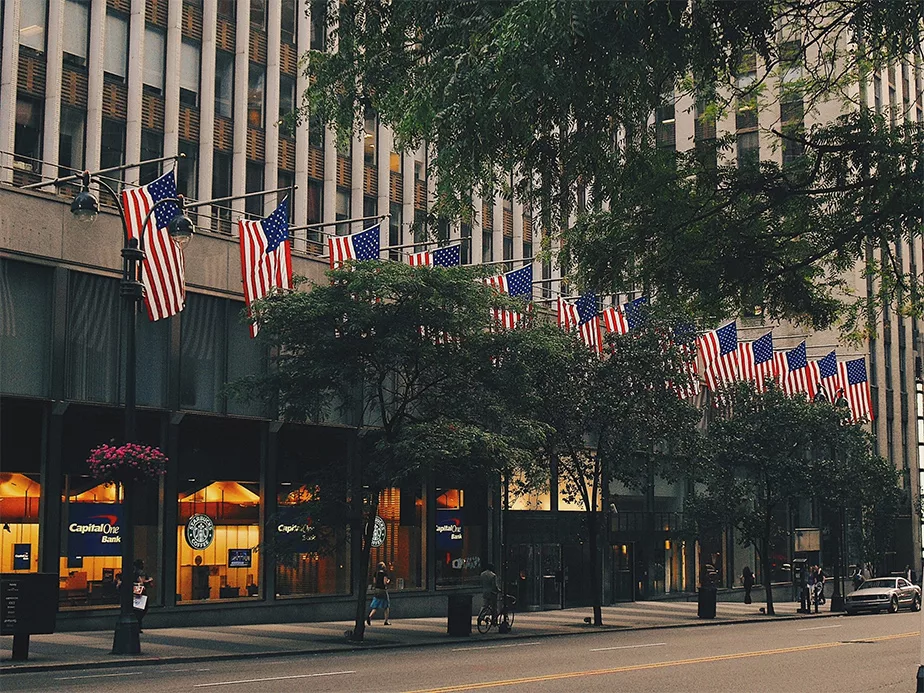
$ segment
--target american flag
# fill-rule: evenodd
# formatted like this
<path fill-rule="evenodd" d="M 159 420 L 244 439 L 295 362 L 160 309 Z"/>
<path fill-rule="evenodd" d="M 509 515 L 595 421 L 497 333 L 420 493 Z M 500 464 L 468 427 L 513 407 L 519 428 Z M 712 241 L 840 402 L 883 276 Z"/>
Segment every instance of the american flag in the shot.
<path fill-rule="evenodd" d="M 808 362 L 808 378 L 813 384 L 813 391 L 817 394 L 820 388 L 830 403 L 835 403 L 838 389 L 841 387 L 835 351 L 831 351 L 820 360 Z"/>
<path fill-rule="evenodd" d="M 436 249 L 431 252 L 427 251 L 412 254 L 408 256 L 408 264 L 411 266 L 433 266 L 446 268 L 460 266 L 461 264 L 461 243 Z"/>
<path fill-rule="evenodd" d="M 600 321 L 597 306 L 597 296 L 591 292 L 580 296 L 573 305 L 560 298 L 558 300 L 558 325 L 567 331 L 577 328 L 583 343 L 599 354 L 602 348 Z"/>
<path fill-rule="evenodd" d="M 648 297 L 640 297 L 624 304 L 620 307 L 612 307 L 605 309 L 601 315 L 604 324 L 607 330 L 619 334 L 627 334 L 629 330 L 637 328 L 642 323 L 644 316 L 644 309 L 648 302 Z"/>
<path fill-rule="evenodd" d="M 714 391 L 721 385 L 737 381 L 739 372 L 738 359 L 738 344 L 736 323 L 733 322 L 699 337 L 696 343 L 697 352 L 702 361 L 702 372 L 707 387 Z"/>
<path fill-rule="evenodd" d="M 532 301 L 532 265 L 530 264 L 520 269 L 486 278 L 482 281 L 499 292 L 513 296 L 523 297 L 527 302 Z M 492 310 L 494 319 L 500 326 L 511 329 L 517 326 L 523 319 L 523 313 L 497 308 Z"/>
<path fill-rule="evenodd" d="M 165 202 L 156 207 L 140 242 L 145 255 L 142 265 L 142 283 L 144 287 L 144 296 L 150 320 L 154 321 L 177 314 L 183 309 L 185 302 L 185 263 L 182 249 L 168 234 L 168 225 L 179 212 L 179 207 L 173 202 Z M 178 197 L 174 174 L 172 170 L 152 182 L 136 189 L 123 191 L 122 198 L 129 238 L 140 238 L 142 223 L 154 205 L 161 200 Z"/>
<path fill-rule="evenodd" d="M 752 342 L 741 342 L 738 346 L 738 354 L 741 379 L 753 382 L 758 392 L 764 392 L 766 388 L 765 379 L 775 377 L 775 363 L 773 355 L 772 331 Z"/>
<path fill-rule="evenodd" d="M 380 247 L 380 224 L 376 225 L 358 233 L 345 236 L 333 236 L 328 239 L 330 262 L 330 268 L 335 269 L 341 268 L 348 260 L 366 261 L 379 259 Z"/>
<path fill-rule="evenodd" d="M 288 201 L 286 197 L 280 204 L 266 219 L 256 221 L 239 220 L 239 233 L 242 279 L 246 304 L 249 308 L 253 302 L 266 296 L 274 289 L 292 289 L 292 271 L 291 248 L 288 231 Z M 255 338 L 259 328 L 257 321 L 252 321 L 250 327 L 250 335 Z"/>
<path fill-rule="evenodd" d="M 852 421 L 856 422 L 867 419 L 871 422 L 874 418 L 871 400 L 871 393 L 865 363 L 865 358 L 861 358 L 838 364 L 838 369 L 842 386 L 850 409 Z"/>
<path fill-rule="evenodd" d="M 809 399 L 813 399 L 815 392 L 815 384 L 812 380 L 808 367 L 806 352 L 806 343 L 804 341 L 792 350 L 775 354 L 777 374 L 785 394 L 790 395 L 802 394 Z"/>

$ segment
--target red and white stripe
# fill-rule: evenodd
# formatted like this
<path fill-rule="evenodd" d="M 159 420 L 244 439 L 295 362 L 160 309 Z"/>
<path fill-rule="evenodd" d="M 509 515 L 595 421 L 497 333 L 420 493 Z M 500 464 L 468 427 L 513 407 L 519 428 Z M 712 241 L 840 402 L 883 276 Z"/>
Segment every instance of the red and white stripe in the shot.
<path fill-rule="evenodd" d="M 433 266 L 433 260 L 432 253 L 428 251 L 421 251 L 423 252 L 413 253 L 408 256 L 408 264 L 413 267 L 418 266 Z"/>
<path fill-rule="evenodd" d="M 835 403 L 837 398 L 837 392 L 842 386 L 840 374 L 822 379 L 817 361 L 809 361 L 808 364 L 806 377 L 812 385 L 812 399 L 818 393 L 818 384 L 821 385 L 822 390 L 830 403 Z"/>
<path fill-rule="evenodd" d="M 775 352 L 774 357 L 776 372 L 775 378 L 785 394 L 789 396 L 801 395 L 811 401 L 815 395 L 815 380 L 807 367 L 800 368 L 790 372 L 786 352 Z"/>
<path fill-rule="evenodd" d="M 569 331 L 575 328 L 579 322 L 579 314 L 576 305 L 568 302 L 560 297 L 557 300 L 557 310 L 558 326 L 564 330 Z"/>
<path fill-rule="evenodd" d="M 245 301 L 248 309 L 254 301 L 264 298 L 274 289 L 292 289 L 292 265 L 290 241 L 286 240 L 270 253 L 266 252 L 267 240 L 262 228 L 262 221 L 239 220 L 239 240 L 240 246 L 242 279 Z M 252 321 L 250 327 L 251 337 L 255 337 L 259 329 L 257 321 Z"/>
<path fill-rule="evenodd" d="M 169 235 L 167 228 L 156 229 L 156 215 L 151 215 L 144 236 L 142 249 L 145 255 L 142 265 L 141 279 L 144 289 L 144 298 L 150 320 L 154 321 L 178 314 L 185 306 L 185 261 L 182 249 Z M 123 191 L 122 196 L 129 238 L 139 238 L 141 225 L 153 206 L 153 199 L 145 186 L 135 189 Z"/>
<path fill-rule="evenodd" d="M 867 380 L 853 385 L 849 385 L 846 362 L 838 363 L 838 370 L 840 385 L 844 390 L 844 395 L 848 402 L 851 415 L 851 421 L 858 422 L 865 420 L 872 422 L 874 418 L 871 400 L 871 392 L 867 372 Z"/>
<path fill-rule="evenodd" d="M 693 354 L 693 346 L 686 344 L 680 344 L 679 349 L 683 362 L 681 369 L 681 378 L 677 381 L 671 381 L 669 385 L 680 399 L 691 399 L 698 395 L 700 391 L 700 383 L 697 375 L 695 354 Z"/>
<path fill-rule="evenodd" d="M 344 236 L 332 236 L 328 238 L 330 265 L 331 269 L 336 269 L 340 268 L 349 260 L 355 259 L 355 253 L 351 234 Z"/>
<path fill-rule="evenodd" d="M 525 316 L 523 313 L 495 307 L 492 311 L 492 316 L 496 326 L 506 329 L 513 329 L 524 322 Z M 506 276 L 502 274 L 484 278 L 482 281 L 496 290 L 500 293 L 504 294 L 508 294 Z M 531 309 L 528 305 L 527 311 Z"/>
<path fill-rule="evenodd" d="M 739 364 L 739 354 L 737 349 L 726 354 L 713 359 L 703 370 L 703 377 L 706 385 L 710 390 L 715 391 L 721 387 L 732 383 L 740 379 Z"/>
<path fill-rule="evenodd" d="M 759 364 L 755 364 L 752 342 L 739 342 L 738 348 L 739 368 L 741 380 L 752 382 L 755 384 L 755 389 L 759 392 L 763 392 L 767 389 L 765 382 L 767 378 L 776 379 L 776 363 L 774 358 Z"/>
<path fill-rule="evenodd" d="M 602 313 L 602 319 L 607 331 L 619 334 L 627 334 L 629 330 L 629 324 L 622 308 L 618 306 L 606 308 Z"/>
<path fill-rule="evenodd" d="M 601 322 L 598 314 L 590 320 L 580 325 L 578 330 L 583 343 L 594 351 L 598 355 L 602 353 L 602 335 Z"/>

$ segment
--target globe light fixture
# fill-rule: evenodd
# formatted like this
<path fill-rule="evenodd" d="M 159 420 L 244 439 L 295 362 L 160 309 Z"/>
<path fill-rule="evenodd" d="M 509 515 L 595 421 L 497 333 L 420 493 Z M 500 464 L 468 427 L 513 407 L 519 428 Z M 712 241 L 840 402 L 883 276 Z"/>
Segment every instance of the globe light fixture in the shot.
<path fill-rule="evenodd" d="M 81 191 L 78 193 L 72 202 L 70 209 L 71 212 L 79 223 L 88 226 L 96 220 L 99 212 L 99 205 L 97 199 L 89 190 L 89 186 L 90 174 L 86 170 L 83 174 L 83 183 Z"/>

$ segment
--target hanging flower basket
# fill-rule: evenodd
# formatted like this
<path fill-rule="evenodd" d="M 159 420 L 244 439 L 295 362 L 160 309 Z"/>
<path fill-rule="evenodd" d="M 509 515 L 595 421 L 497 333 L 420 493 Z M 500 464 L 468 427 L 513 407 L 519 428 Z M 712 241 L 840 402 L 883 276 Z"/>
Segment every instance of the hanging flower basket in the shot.
<path fill-rule="evenodd" d="M 156 447 L 132 443 L 127 443 L 120 446 L 116 446 L 104 444 L 91 451 L 87 461 L 92 476 L 98 480 L 106 482 L 119 482 L 155 480 L 166 472 L 167 457 Z"/>

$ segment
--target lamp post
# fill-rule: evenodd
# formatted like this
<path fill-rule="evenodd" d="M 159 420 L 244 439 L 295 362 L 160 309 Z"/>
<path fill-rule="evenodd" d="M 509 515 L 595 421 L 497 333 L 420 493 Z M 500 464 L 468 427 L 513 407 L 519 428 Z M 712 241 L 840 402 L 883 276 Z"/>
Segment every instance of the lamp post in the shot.
<path fill-rule="evenodd" d="M 159 206 L 169 203 L 178 204 L 178 214 L 169 222 L 168 233 L 174 241 L 183 246 L 190 240 L 195 230 L 194 224 L 185 213 L 183 196 L 160 199 L 152 205 L 142 223 L 138 239 L 130 236 L 126 217 L 120 197 L 102 177 L 94 177 L 95 181 L 111 194 L 119 213 L 123 232 L 122 265 L 122 277 L 120 281 L 120 294 L 123 300 L 123 314 L 126 342 L 125 403 L 124 442 L 134 442 L 136 437 L 136 328 L 139 303 L 144 294 L 140 274 L 144 253 L 144 234 L 153 213 Z M 134 529 L 133 524 L 134 482 L 124 481 L 122 485 L 122 507 L 123 515 L 121 537 L 122 561 L 122 577 L 120 595 L 120 615 L 115 628 L 112 654 L 140 654 L 139 624 L 133 609 L 134 558 Z M 98 201 L 89 188 L 92 175 L 86 170 L 82 175 L 82 189 L 71 203 L 71 211 L 78 222 L 89 225 L 95 221 L 99 211 Z"/>

